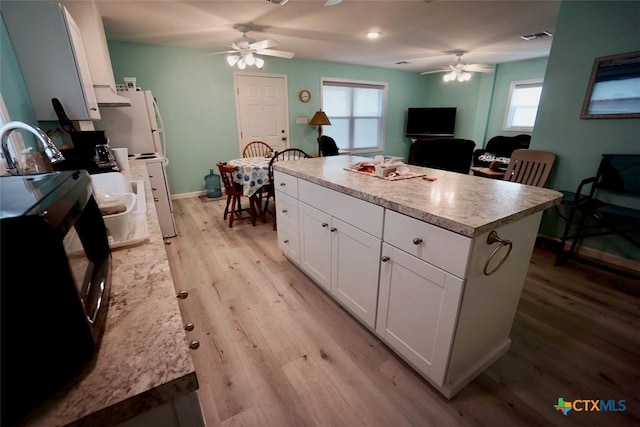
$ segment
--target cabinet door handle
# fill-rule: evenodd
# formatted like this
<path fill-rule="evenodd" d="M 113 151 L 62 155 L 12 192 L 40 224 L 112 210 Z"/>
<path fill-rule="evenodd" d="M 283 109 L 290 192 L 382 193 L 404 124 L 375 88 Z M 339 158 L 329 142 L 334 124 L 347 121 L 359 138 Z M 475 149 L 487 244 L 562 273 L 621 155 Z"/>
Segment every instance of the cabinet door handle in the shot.
<path fill-rule="evenodd" d="M 194 330 L 194 326 L 195 327 L 193 323 L 187 323 L 184 328 L 186 331 L 190 331 Z"/>
<path fill-rule="evenodd" d="M 286 209 L 282 209 L 281 213 L 282 212 L 284 214 L 285 214 L 289 211 Z"/>
<path fill-rule="evenodd" d="M 381 259 L 382 262 L 388 262 L 390 259 L 390 257 L 388 256 L 383 256 Z"/>
<path fill-rule="evenodd" d="M 282 187 L 286 186 L 286 183 L 282 182 L 278 185 L 280 185 Z"/>
<path fill-rule="evenodd" d="M 178 293 L 177 297 L 181 299 L 185 299 L 187 298 L 189 294 L 188 291 L 184 291 L 184 290 Z"/>
<path fill-rule="evenodd" d="M 483 271 L 484 275 L 488 276 L 494 274 L 502 266 L 509 256 L 513 245 L 511 241 L 500 238 L 495 230 L 492 230 L 489 234 L 487 238 L 487 244 L 491 245 L 492 244 L 497 242 L 501 244 L 494 249 L 485 263 Z M 490 271 L 488 271 L 489 264 L 493 258 L 503 246 L 507 246 L 508 248 L 506 253 L 496 266 Z"/>
<path fill-rule="evenodd" d="M 152 187 L 151 189 L 154 191 L 158 190 L 157 189 L 157 187 Z"/>
<path fill-rule="evenodd" d="M 333 232 L 337 231 L 337 228 L 336 227 L 332 227 L 331 226 L 330 231 Z"/>
<path fill-rule="evenodd" d="M 190 342 L 189 347 L 190 349 L 195 350 L 199 348 L 200 344 L 198 340 L 194 340 Z"/>
<path fill-rule="evenodd" d="M 414 238 L 413 240 L 413 244 L 416 245 L 418 245 L 422 243 L 423 242 L 422 238 Z"/>
<path fill-rule="evenodd" d="M 324 228 L 328 227 L 328 223 L 323 223 L 321 224 L 323 228 Z"/>
<path fill-rule="evenodd" d="M 158 197 L 154 197 L 154 201 L 157 202 L 159 202 L 159 198 Z"/>
<path fill-rule="evenodd" d="M 287 240 L 286 238 L 283 242 L 283 243 L 288 244 L 289 242 L 288 238 Z"/>

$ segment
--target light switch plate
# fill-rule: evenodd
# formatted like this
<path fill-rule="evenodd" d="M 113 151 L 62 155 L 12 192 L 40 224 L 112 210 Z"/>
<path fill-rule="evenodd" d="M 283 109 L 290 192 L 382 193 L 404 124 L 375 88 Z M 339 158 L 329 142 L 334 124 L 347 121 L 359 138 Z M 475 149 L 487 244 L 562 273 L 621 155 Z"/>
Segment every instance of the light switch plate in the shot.
<path fill-rule="evenodd" d="M 297 117 L 296 120 L 296 124 L 298 124 L 303 125 L 308 124 L 309 120 L 308 117 Z"/>

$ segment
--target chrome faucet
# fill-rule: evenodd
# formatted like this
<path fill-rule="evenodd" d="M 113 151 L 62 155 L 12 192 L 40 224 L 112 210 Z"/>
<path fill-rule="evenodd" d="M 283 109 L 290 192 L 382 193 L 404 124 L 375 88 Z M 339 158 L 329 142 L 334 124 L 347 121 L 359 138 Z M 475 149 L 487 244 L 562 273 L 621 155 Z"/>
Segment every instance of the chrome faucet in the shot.
<path fill-rule="evenodd" d="M 62 154 L 45 132 L 38 128 L 19 121 L 14 121 L 6 124 L 0 128 L 0 143 L 7 165 L 7 171 L 12 175 L 21 175 L 25 171 L 21 171 L 16 160 L 12 156 L 8 147 L 8 141 L 9 135 L 13 130 L 20 129 L 25 130 L 35 135 L 44 150 L 44 152 L 47 156 L 52 164 L 65 160 L 64 156 Z"/>

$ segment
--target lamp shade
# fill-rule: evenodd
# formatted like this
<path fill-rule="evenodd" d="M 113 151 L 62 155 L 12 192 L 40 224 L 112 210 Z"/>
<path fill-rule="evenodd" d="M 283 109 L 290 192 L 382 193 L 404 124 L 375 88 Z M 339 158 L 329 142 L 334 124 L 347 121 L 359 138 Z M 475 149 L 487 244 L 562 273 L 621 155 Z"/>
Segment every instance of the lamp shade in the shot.
<path fill-rule="evenodd" d="M 320 110 L 316 112 L 312 118 L 309 123 L 311 125 L 316 125 L 320 126 L 325 125 L 331 125 L 331 123 L 325 113 L 321 110 Z"/>

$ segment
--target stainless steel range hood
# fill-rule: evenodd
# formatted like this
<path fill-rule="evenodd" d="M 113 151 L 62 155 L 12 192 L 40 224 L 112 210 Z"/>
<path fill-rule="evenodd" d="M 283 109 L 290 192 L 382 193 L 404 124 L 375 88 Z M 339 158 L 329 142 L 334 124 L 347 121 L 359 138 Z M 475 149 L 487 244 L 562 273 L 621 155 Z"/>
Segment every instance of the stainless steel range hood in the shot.
<path fill-rule="evenodd" d="M 98 104 L 101 107 L 116 107 L 131 106 L 131 102 L 128 98 L 118 95 L 112 87 L 108 85 L 94 85 L 94 89 Z"/>

